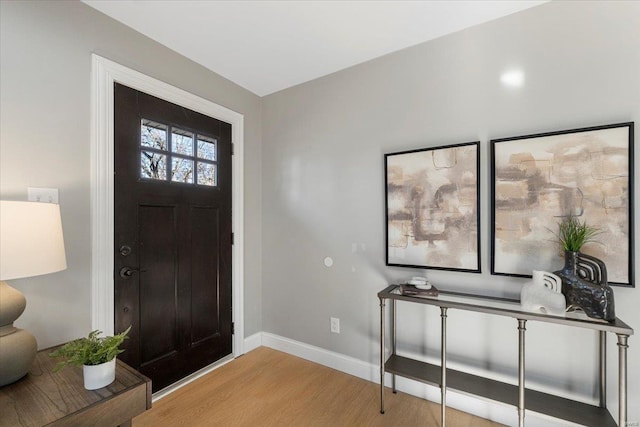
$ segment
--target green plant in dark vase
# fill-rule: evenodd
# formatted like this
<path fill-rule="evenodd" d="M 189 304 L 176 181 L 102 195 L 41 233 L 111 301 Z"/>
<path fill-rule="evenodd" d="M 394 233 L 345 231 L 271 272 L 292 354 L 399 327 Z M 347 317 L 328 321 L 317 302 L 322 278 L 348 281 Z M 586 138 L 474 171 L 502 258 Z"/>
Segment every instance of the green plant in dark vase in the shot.
<path fill-rule="evenodd" d="M 581 222 L 572 215 L 560 222 L 557 236 L 565 251 L 565 263 L 563 269 L 553 273 L 562 278 L 562 292 L 565 296 L 568 310 L 581 309 L 589 317 L 614 321 L 615 315 L 613 291 L 608 284 L 606 265 L 600 260 L 592 256 L 579 252 L 585 243 L 596 242 L 595 238 L 602 231 L 597 227 L 587 225 L 586 221 Z"/>
<path fill-rule="evenodd" d="M 80 338 L 69 342 L 49 354 L 51 357 L 63 359 L 54 367 L 54 372 L 57 372 L 66 366 L 85 366 L 99 365 L 113 360 L 116 356 L 124 351 L 118 347 L 124 342 L 131 328 L 131 326 L 121 333 L 113 336 L 103 337 L 98 336 L 103 332 L 97 330 L 93 331 L 85 338 Z"/>
<path fill-rule="evenodd" d="M 565 251 L 572 252 L 578 252 L 584 244 L 597 241 L 594 238 L 602 232 L 598 227 L 587 225 L 586 220 L 581 223 L 575 216 L 570 216 L 559 224 L 559 231 L 557 235 Z"/>

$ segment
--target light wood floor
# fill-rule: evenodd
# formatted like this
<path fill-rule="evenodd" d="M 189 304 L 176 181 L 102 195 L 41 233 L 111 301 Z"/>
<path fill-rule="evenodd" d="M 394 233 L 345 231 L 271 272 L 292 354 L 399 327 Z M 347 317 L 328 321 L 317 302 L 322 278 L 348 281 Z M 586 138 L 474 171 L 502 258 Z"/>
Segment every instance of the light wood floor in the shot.
<path fill-rule="evenodd" d="M 440 405 L 402 393 L 393 394 L 390 390 L 385 392 L 385 415 L 379 414 L 379 385 L 266 347 L 260 347 L 219 368 L 156 402 L 152 409 L 133 419 L 133 427 L 160 426 L 355 426 L 440 426 Z M 447 427 L 492 427 L 500 425 L 465 413 L 447 408 Z"/>

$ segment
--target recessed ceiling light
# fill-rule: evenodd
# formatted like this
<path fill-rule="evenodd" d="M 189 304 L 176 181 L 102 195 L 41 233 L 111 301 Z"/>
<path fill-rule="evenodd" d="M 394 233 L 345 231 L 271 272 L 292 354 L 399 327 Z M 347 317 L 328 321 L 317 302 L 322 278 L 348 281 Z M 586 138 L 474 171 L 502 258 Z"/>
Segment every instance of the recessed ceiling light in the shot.
<path fill-rule="evenodd" d="M 501 82 L 506 86 L 511 87 L 521 87 L 524 83 L 524 72 L 520 70 L 510 70 L 503 73 L 500 78 Z"/>

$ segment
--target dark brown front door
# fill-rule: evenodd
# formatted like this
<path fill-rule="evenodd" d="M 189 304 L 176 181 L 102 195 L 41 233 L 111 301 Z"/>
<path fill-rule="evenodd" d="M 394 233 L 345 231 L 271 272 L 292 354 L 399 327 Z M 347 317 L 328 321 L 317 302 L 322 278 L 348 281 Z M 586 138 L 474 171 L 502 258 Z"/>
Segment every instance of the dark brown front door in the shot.
<path fill-rule="evenodd" d="M 115 328 L 118 333 L 131 325 L 130 339 L 126 341 L 121 359 L 152 379 L 154 392 L 232 353 L 231 216 L 231 125 L 121 85 L 115 83 L 115 200 L 114 271 L 115 293 Z"/>

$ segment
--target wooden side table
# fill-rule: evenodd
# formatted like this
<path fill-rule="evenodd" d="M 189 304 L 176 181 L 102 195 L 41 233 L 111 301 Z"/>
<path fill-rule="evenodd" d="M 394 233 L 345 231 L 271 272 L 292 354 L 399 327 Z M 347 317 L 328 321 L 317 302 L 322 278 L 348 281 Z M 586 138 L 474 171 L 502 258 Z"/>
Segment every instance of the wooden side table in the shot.
<path fill-rule="evenodd" d="M 57 362 L 47 354 L 55 349 L 51 348 L 39 351 L 30 372 L 23 378 L 16 382 L 0 388 L 0 427 L 52 426 L 131 426 L 131 419 L 151 407 L 151 380 L 119 360 L 116 364 L 116 377 L 114 382 L 106 387 L 91 391 L 84 389 L 83 382 L 82 367 L 67 367 L 56 373 L 52 372 Z"/>

